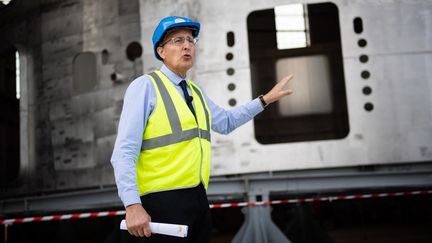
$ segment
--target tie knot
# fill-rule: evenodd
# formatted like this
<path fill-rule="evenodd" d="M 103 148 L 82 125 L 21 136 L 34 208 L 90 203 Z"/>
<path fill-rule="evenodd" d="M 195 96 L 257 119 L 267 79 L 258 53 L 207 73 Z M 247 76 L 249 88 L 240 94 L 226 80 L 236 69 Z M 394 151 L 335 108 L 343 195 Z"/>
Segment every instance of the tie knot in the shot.
<path fill-rule="evenodd" d="M 182 80 L 179 84 L 182 88 L 183 89 L 185 90 L 187 86 L 187 84 L 185 80 Z"/>

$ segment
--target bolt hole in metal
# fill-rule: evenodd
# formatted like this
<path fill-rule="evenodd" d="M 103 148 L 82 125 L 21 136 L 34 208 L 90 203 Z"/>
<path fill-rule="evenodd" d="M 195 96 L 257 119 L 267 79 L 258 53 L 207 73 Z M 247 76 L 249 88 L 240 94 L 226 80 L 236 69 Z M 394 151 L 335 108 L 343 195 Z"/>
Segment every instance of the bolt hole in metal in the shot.
<path fill-rule="evenodd" d="M 237 86 L 233 83 L 228 84 L 228 87 L 227 87 L 229 91 L 234 91 L 236 87 Z"/>
<path fill-rule="evenodd" d="M 369 102 L 364 105 L 364 109 L 369 112 L 373 110 L 374 109 L 374 105 L 371 103 Z"/>
<path fill-rule="evenodd" d="M 229 103 L 229 105 L 233 107 L 233 105 L 234 107 L 237 103 L 236 99 L 232 98 L 231 98 L 228 103 Z"/>
<path fill-rule="evenodd" d="M 367 43 L 368 42 L 364 39 L 360 39 L 359 41 L 358 39 L 358 46 L 361 47 L 366 47 Z"/>
<path fill-rule="evenodd" d="M 367 63 L 369 59 L 369 57 L 368 56 L 363 54 L 363 55 L 360 56 L 359 59 L 361 63 Z"/>
<path fill-rule="evenodd" d="M 229 47 L 233 47 L 235 44 L 235 39 L 234 32 L 230 31 L 228 32 L 227 33 L 227 44 Z"/>
<path fill-rule="evenodd" d="M 361 72 L 361 76 L 363 79 L 367 79 L 370 78 L 370 72 L 366 70 L 365 70 Z"/>
<path fill-rule="evenodd" d="M 231 61 L 233 58 L 233 54 L 231 53 L 227 53 L 226 56 L 226 60 Z"/>
<path fill-rule="evenodd" d="M 370 95 L 372 93 L 372 89 L 368 86 L 367 86 L 363 88 L 363 94 L 366 95 Z"/>
<path fill-rule="evenodd" d="M 227 70 L 227 74 L 230 76 L 234 75 L 235 71 L 233 68 L 228 68 Z"/>
<path fill-rule="evenodd" d="M 356 19 L 355 17 L 353 21 L 354 29 L 355 33 L 359 34 L 363 32 L 363 25 L 362 18 L 358 17 L 356 17 Z"/>

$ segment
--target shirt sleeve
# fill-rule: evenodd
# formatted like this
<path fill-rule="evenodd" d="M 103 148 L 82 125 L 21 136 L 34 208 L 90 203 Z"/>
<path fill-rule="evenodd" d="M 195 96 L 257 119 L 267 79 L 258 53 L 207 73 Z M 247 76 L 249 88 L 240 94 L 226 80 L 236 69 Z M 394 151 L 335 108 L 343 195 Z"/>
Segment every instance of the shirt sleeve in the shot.
<path fill-rule="evenodd" d="M 124 97 L 123 106 L 120 118 L 117 135 L 111 160 L 113 168 L 119 196 L 125 207 L 137 203 L 141 203 L 136 180 L 136 162 L 140 153 L 143 133 L 149 117 L 155 105 L 155 91 L 151 81 L 147 76 L 141 76 L 132 82 L 127 89 Z"/>
<path fill-rule="evenodd" d="M 221 134 L 228 134 L 237 128 L 254 118 L 258 114 L 264 110 L 261 101 L 257 98 L 245 104 L 232 109 L 227 110 L 217 105 L 208 97 L 204 91 L 203 91 L 206 101 L 212 114 L 212 130 Z"/>

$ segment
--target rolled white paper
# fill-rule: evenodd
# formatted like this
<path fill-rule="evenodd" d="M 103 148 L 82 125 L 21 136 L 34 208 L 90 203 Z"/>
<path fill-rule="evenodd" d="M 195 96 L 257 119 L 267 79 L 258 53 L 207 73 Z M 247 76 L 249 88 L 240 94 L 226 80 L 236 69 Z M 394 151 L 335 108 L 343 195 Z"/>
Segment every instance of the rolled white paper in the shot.
<path fill-rule="evenodd" d="M 150 222 L 150 228 L 152 232 L 152 233 L 161 234 L 179 237 L 187 237 L 188 226 L 186 225 L 172 224 L 162 223 Z M 122 220 L 120 224 L 120 229 L 123 230 L 127 230 L 126 220 Z"/>

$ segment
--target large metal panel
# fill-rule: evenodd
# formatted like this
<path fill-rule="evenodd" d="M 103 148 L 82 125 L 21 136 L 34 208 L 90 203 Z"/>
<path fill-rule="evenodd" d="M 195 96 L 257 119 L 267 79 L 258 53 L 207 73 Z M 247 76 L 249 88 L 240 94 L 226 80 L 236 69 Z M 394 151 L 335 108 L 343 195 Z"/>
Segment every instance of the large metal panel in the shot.
<path fill-rule="evenodd" d="M 432 102 L 429 95 L 432 90 L 431 62 L 432 38 L 431 31 L 432 3 L 428 1 L 330 1 L 338 7 L 340 26 L 350 131 L 347 137 L 337 140 L 311 141 L 265 145 L 259 144 L 255 138 L 252 123 L 245 125 L 228 136 L 213 134 L 213 146 L 212 175 L 240 174 L 254 172 L 322 168 L 363 165 L 430 161 L 432 157 Z M 186 15 L 196 19 L 202 23 L 197 60 L 192 76 L 216 103 L 226 108 L 230 99 L 236 99 L 237 104 L 243 104 L 252 99 L 246 19 L 252 11 L 273 8 L 280 5 L 299 3 L 319 3 L 324 1 L 253 1 L 253 4 L 247 4 L 243 1 L 184 1 L 180 2 L 166 1 L 153 2 L 141 0 L 141 9 L 142 41 L 144 48 L 145 59 L 152 59 L 152 50 L 150 40 L 153 28 L 162 17 L 172 14 Z M 353 20 L 359 16 L 363 22 L 363 32 L 359 34 L 354 32 Z M 235 34 L 235 44 L 232 48 L 227 45 L 226 34 L 231 31 Z M 148 70 L 160 64 L 150 61 L 144 63 L 144 70 Z M 359 61 L 360 55 L 368 55 L 369 61 L 365 63 Z M 358 39 L 364 39 L 368 43 L 363 48 L 358 45 Z M 364 107 L 366 103 L 371 103 L 374 107 L 372 111 L 366 111 Z M 235 91 L 230 91 L 226 88 L 230 82 L 236 85 Z M 367 96 L 361 91 L 367 86 L 373 91 Z M 368 71 L 371 76 L 366 79 L 361 77 L 362 71 Z M 232 53 L 234 57 L 230 62 L 224 58 L 227 53 Z M 234 75 L 227 75 L 228 67 L 235 70 Z M 282 103 L 289 103 L 291 98 L 287 97 Z"/>

